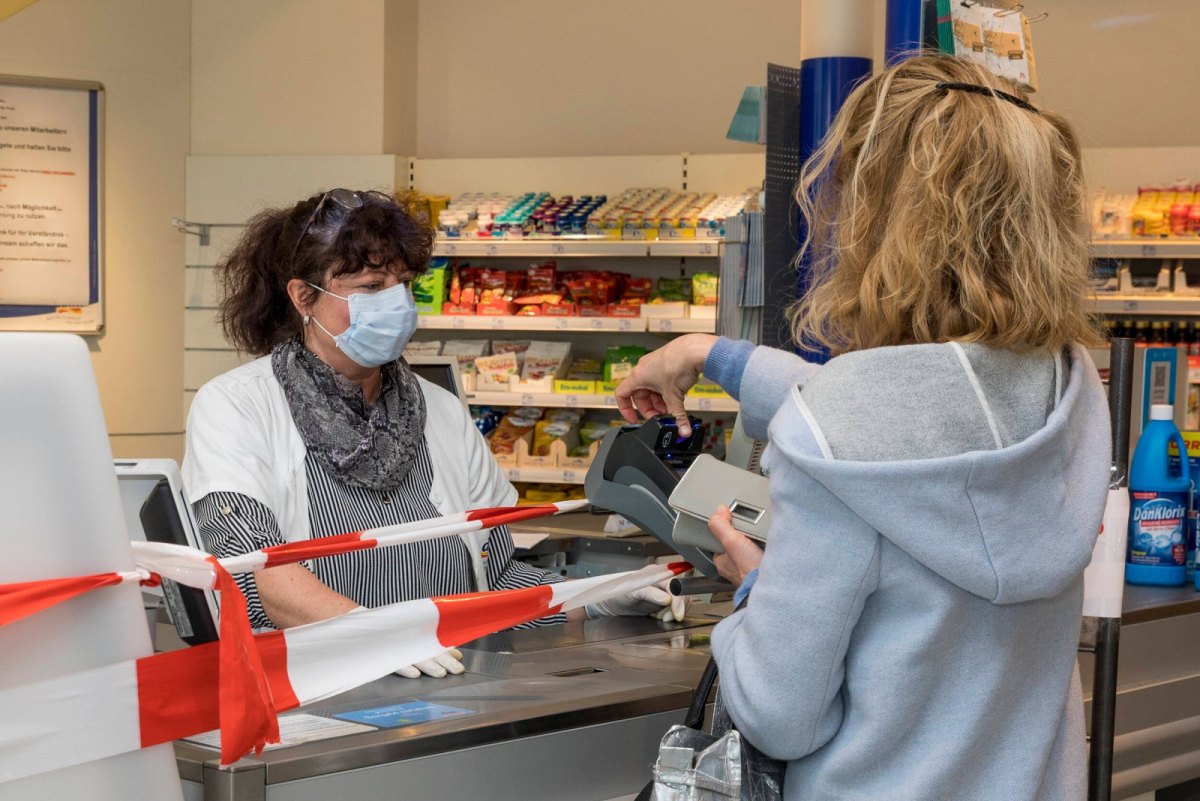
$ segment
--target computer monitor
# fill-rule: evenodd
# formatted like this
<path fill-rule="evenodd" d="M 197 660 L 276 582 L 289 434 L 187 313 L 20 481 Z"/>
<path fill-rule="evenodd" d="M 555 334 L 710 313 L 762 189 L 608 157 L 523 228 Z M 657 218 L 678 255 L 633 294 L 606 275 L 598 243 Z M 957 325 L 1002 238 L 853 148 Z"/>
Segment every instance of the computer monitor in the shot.
<path fill-rule="evenodd" d="M 181 545 L 202 549 L 197 527 L 184 491 L 178 465 L 171 459 L 147 459 L 143 460 L 118 460 L 114 462 L 125 520 L 130 539 Z M 163 578 L 161 594 L 181 640 L 192 645 L 218 640 L 219 605 L 215 591 L 191 588 Z"/>
<path fill-rule="evenodd" d="M 454 357 L 431 356 L 409 358 L 405 360 L 416 375 L 442 388 L 455 395 L 466 405 L 467 401 L 458 367 L 457 361 Z"/>

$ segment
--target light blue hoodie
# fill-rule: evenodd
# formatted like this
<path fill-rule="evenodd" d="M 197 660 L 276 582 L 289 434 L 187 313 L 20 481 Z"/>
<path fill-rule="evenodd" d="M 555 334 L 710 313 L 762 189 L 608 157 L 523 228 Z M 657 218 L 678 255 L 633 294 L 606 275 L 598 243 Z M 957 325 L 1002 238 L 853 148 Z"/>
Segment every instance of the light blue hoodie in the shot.
<path fill-rule="evenodd" d="M 1044 352 L 1025 355 L 957 343 L 880 348 L 841 355 L 819 369 L 786 352 L 721 339 L 704 370 L 739 398 L 746 431 L 766 439 L 774 524 L 748 607 L 717 625 L 713 639 L 724 699 L 740 731 L 766 754 L 790 761 L 784 792 L 795 801 L 1015 801 L 1083 799 L 1086 781 L 1083 709 L 1075 661 L 1081 617 L 1082 579 L 1101 521 L 1112 452 L 1104 391 L 1086 350 L 1078 346 L 1058 359 Z"/>

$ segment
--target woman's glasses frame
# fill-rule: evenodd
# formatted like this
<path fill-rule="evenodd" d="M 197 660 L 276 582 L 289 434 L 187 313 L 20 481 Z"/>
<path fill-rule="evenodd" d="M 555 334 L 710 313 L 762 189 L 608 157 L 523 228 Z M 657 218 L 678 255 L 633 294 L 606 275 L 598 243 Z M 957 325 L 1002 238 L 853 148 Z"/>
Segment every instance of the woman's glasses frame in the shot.
<path fill-rule="evenodd" d="M 371 195 L 390 202 L 395 203 L 395 199 L 381 192 L 358 192 L 342 188 L 336 188 L 323 193 L 295 240 L 291 254 L 290 267 L 294 274 L 299 247 L 327 201 L 331 201 L 347 211 L 361 208 L 364 204 L 364 195 Z"/>

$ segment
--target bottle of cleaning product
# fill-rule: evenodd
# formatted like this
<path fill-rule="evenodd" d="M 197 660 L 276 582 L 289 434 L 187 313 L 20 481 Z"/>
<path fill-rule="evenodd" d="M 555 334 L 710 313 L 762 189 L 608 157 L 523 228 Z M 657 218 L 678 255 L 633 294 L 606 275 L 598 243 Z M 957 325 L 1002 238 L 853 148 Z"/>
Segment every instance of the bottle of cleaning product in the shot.
<path fill-rule="evenodd" d="M 1169 405 L 1152 405 L 1149 419 L 1137 443 L 1129 477 L 1130 503 L 1129 531 L 1125 573 L 1127 583 L 1143 585 L 1180 586 L 1185 583 L 1186 530 L 1191 480 L 1187 457 L 1179 459 L 1179 475 L 1171 475 L 1167 445 L 1173 440 L 1182 455 L 1188 453 L 1184 441 L 1173 421 L 1173 407 Z"/>

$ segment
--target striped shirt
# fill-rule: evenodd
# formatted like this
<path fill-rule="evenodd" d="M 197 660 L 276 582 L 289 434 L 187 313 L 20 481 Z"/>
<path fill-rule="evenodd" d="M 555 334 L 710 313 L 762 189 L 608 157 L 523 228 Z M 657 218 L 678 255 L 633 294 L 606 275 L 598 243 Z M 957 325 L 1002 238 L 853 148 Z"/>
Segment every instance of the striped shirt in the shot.
<path fill-rule="evenodd" d="M 461 537 L 449 536 L 418 543 L 360 551 L 317 559 L 304 563 L 324 585 L 368 608 L 433 596 L 475 591 L 471 554 Z M 430 499 L 434 470 L 424 438 L 412 468 L 400 487 L 388 493 L 342 484 L 326 470 L 312 454 L 305 456 L 311 533 L 313 539 L 349 532 L 431 518 L 441 515 Z M 285 543 L 272 510 L 255 500 L 236 492 L 212 492 L 193 504 L 204 548 L 220 558 Z M 512 589 L 562 581 L 561 577 L 512 559 L 514 545 L 506 526 L 492 529 L 483 551 L 490 589 Z M 246 597 L 251 625 L 257 629 L 274 627 L 262 607 L 252 572 L 234 576 Z M 561 612 L 519 627 L 538 626 L 566 622 Z"/>

